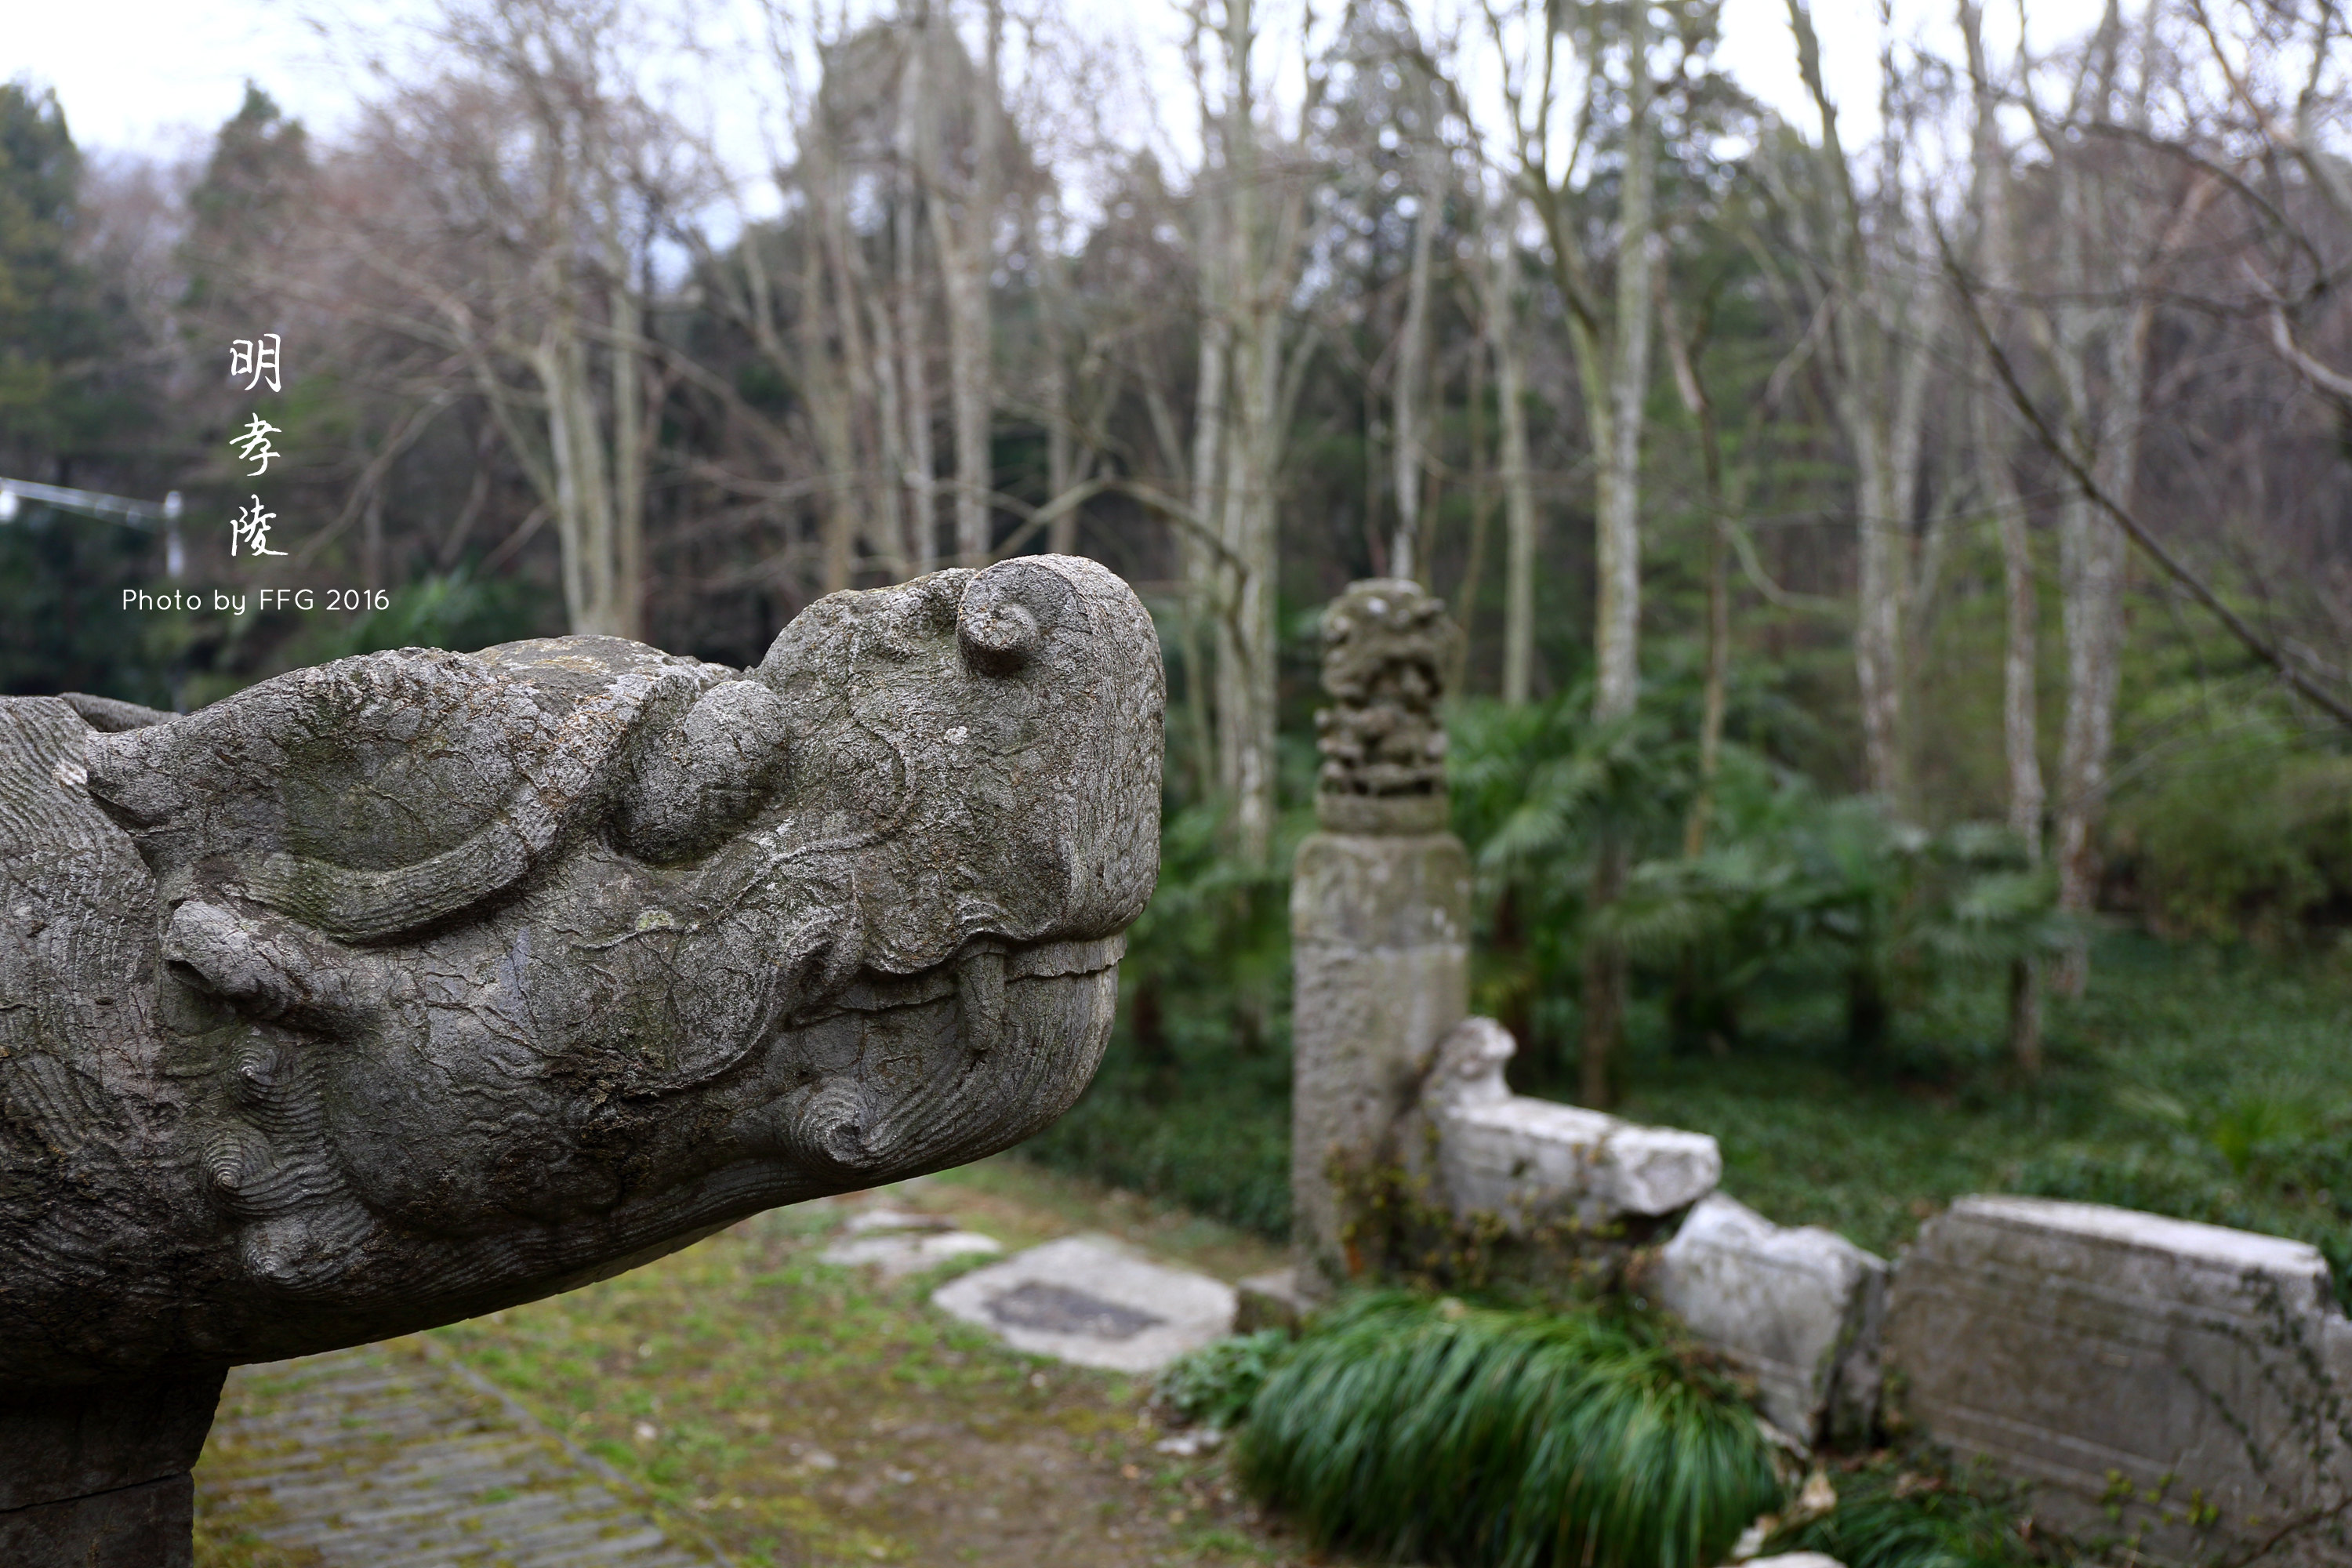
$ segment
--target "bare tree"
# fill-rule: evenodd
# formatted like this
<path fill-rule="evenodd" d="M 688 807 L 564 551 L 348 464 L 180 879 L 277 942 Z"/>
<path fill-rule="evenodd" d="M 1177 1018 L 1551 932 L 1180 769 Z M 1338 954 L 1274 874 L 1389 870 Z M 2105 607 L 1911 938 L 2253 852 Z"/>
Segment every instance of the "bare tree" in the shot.
<path fill-rule="evenodd" d="M 1253 0 L 1226 0 L 1215 27 L 1195 11 L 1204 40 L 1215 47 L 1223 93 L 1213 97 L 1202 70 L 1203 119 L 1213 132 L 1212 166 L 1202 172 L 1198 199 L 1203 204 L 1202 316 L 1194 473 L 1194 516 L 1217 519 L 1213 584 L 1220 786 L 1232 806 L 1236 849 L 1247 861 L 1263 861 L 1270 849 L 1276 815 L 1276 515 L 1291 413 L 1314 343 L 1291 319 L 1291 302 L 1307 258 L 1309 180 L 1305 177 L 1303 137 L 1268 146 L 1260 123 L 1268 114 L 1255 72 L 1260 34 Z M 1323 78 L 1310 69 L 1301 124 L 1319 102 Z"/>
<path fill-rule="evenodd" d="M 1641 462 L 1645 400 L 1651 374 L 1651 325 L 1656 247 L 1651 24 L 1648 5 L 1637 1 L 1621 13 L 1622 34 L 1604 34 L 1599 12 L 1584 14 L 1581 100 L 1564 118 L 1572 128 L 1562 145 L 1563 99 L 1572 89 L 1561 34 L 1549 7 L 1521 6 L 1515 20 L 1528 49 L 1503 72 L 1517 181 L 1545 230 L 1555 284 L 1563 302 L 1595 461 L 1597 589 L 1594 614 L 1594 719 L 1604 722 L 1630 716 L 1638 700 L 1641 590 Z M 1610 1102 L 1612 1067 L 1622 1041 L 1628 975 L 1625 955 L 1617 942 L 1594 937 L 1586 942 L 1579 1094 L 1588 1105 Z M 1600 257 L 1588 251 L 1599 222 L 1598 140 L 1612 129 L 1609 105 L 1620 93 L 1614 223 Z M 1628 871 L 1628 848 L 1606 833 L 1596 851 L 1591 901 L 1596 910 L 1616 901 Z M 1489 30 L 1500 53 L 1509 56 L 1511 28 L 1501 11 L 1488 7 Z M 1622 64 L 1613 78 L 1607 62 L 1612 52 Z"/>
<path fill-rule="evenodd" d="M 1824 367 L 1832 384 L 1832 401 L 1854 461 L 1857 541 L 1854 653 L 1867 785 L 1903 810 L 1910 809 L 1906 743 L 1906 613 L 1912 592 L 1912 502 L 1919 468 L 1927 384 L 1943 297 L 1931 275 L 1906 256 L 1915 204 L 1903 173 L 1905 120 L 1896 112 L 1896 68 L 1891 51 L 1881 59 L 1886 126 L 1876 189 L 1866 195 L 1838 132 L 1838 110 L 1822 78 L 1819 43 L 1807 0 L 1787 0 L 1801 75 L 1820 120 L 1820 141 L 1811 151 L 1810 189 L 1783 196 L 1804 237 L 1801 274 L 1826 331 Z"/>
<path fill-rule="evenodd" d="M 681 142 L 672 127 L 635 93 L 626 72 L 632 46 L 616 0 L 499 0 L 472 6 L 453 0 L 429 31 L 449 72 L 394 86 L 365 132 L 381 164 L 406 174 L 405 203 L 346 211 L 353 264 L 390 282 L 403 302 L 384 321 L 454 354 L 493 415 L 558 532 L 567 616 L 573 630 L 637 637 L 644 622 L 646 486 L 657 424 L 649 416 L 659 389 L 645 325 L 646 254 L 658 225 L 656 193 Z"/>
<path fill-rule="evenodd" d="M 2037 668 L 2038 595 L 2026 511 L 2016 477 L 2013 418 L 1988 378 L 1969 388 L 1969 435 L 1979 492 L 1998 530 L 2003 569 L 2003 746 L 2007 778 L 2009 823 L 2034 865 L 2042 863 L 2044 788 L 2039 755 Z M 1958 0 L 1972 92 L 1971 203 L 1979 223 L 1975 243 L 1979 273 L 1988 289 L 2003 293 L 2013 286 L 2013 240 L 2010 225 L 2010 156 L 1998 121 L 2002 94 L 1990 71 L 1983 41 L 1981 7 L 1971 0 Z M 2037 1074 L 2043 1064 L 2039 961 L 2026 955 L 2012 962 L 2009 990 L 2009 1044 L 2012 1057 L 2027 1074 Z"/>
<path fill-rule="evenodd" d="M 1516 233 L 1520 197 L 1507 184 L 1490 198 L 1482 242 L 1488 250 L 1476 272 L 1487 345 L 1494 357 L 1499 423 L 1499 476 L 1504 493 L 1507 544 L 1502 696 L 1507 704 L 1523 704 L 1530 699 L 1533 675 L 1534 579 L 1540 542 L 1530 462 L 1527 408 L 1528 383 L 1522 281 L 1523 265 Z"/>

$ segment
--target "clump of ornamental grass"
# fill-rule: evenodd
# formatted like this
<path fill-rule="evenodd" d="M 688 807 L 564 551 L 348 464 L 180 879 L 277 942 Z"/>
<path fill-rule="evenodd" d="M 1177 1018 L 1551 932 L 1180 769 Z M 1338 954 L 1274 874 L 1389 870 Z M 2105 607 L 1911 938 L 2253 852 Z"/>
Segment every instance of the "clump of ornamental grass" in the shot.
<path fill-rule="evenodd" d="M 1391 1556 L 1490 1568 L 1714 1568 L 1749 1522 L 1779 1504 L 1786 1489 L 1755 1416 L 1729 1380 L 1664 1342 L 1638 1321 L 1585 1310 L 1562 1315 L 1470 1306 L 1387 1291 L 1343 1305 L 1320 1321 L 1257 1392 L 1238 1444 L 1241 1475 L 1256 1493 L 1296 1517 L 1319 1542 Z"/>

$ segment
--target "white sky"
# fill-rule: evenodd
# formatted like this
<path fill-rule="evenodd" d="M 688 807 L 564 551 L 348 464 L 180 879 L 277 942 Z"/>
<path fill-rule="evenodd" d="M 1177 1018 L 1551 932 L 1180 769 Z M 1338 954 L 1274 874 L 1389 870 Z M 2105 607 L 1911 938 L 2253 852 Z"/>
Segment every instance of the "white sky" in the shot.
<path fill-rule="evenodd" d="M 357 74 L 333 58 L 304 13 L 360 24 L 426 12 L 430 0 L 104 0 L 82 5 L 38 5 L 20 0 L 0 38 L 0 79 L 26 76 L 56 89 L 77 142 L 86 148 L 165 153 L 196 148 L 237 108 L 248 76 L 318 133 L 331 135 L 348 120 Z M 1876 0 L 1812 0 L 1826 72 L 1849 145 L 1859 144 L 1874 124 L 1876 58 L 1882 36 Z M 1727 0 L 1722 62 L 1751 92 L 1808 127 L 1813 123 L 1797 81 L 1783 0 Z M 1190 118 L 1174 49 L 1174 5 L 1168 0 L 1069 0 L 1069 10 L 1087 32 L 1131 37 L 1149 77 L 1173 100 L 1162 122 L 1181 138 Z M 761 147 L 746 71 L 756 63 L 757 50 L 728 49 L 697 100 L 707 107 L 722 149 L 751 173 Z M 2033 43 L 2040 49 L 2084 30 L 2096 20 L 2100 0 L 2029 0 Z M 1920 32 L 1939 53 L 1958 54 L 1949 0 L 1894 0 L 1896 37 Z M 2015 9 L 1994 4 L 1989 23 L 2003 52 L 2013 38 Z M 706 18 L 725 16 L 744 5 L 699 3 L 691 7 Z"/>

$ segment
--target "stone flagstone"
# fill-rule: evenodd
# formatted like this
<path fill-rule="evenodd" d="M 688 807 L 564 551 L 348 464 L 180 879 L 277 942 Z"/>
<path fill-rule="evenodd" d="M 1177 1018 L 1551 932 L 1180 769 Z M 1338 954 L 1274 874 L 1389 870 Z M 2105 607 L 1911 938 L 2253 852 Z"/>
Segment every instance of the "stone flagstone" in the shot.
<path fill-rule="evenodd" d="M 312 1552 L 326 1568 L 708 1568 L 724 1561 L 707 1548 L 673 1539 L 614 1484 L 527 1417 L 450 1367 L 376 1346 L 240 1369 L 232 1373 L 197 1481 L 201 1504 L 240 1504 L 239 1523 L 277 1549 Z"/>
<path fill-rule="evenodd" d="M 932 1294 L 934 1303 L 955 1317 L 994 1332 L 1015 1349 L 1082 1365 L 1133 1373 L 1152 1373 L 1173 1358 L 1233 1331 L 1236 1292 L 1221 1281 L 1150 1260 L 1108 1237 L 1075 1237 L 1051 1242 L 961 1277 Z"/>
<path fill-rule="evenodd" d="M 999 1240 L 982 1234 L 957 1229 L 946 1218 L 880 1207 L 853 1215 L 845 1227 L 846 1235 L 820 1254 L 821 1261 L 839 1267 L 872 1267 L 885 1279 L 897 1279 L 927 1270 L 956 1258 L 996 1254 L 1003 1249 Z"/>

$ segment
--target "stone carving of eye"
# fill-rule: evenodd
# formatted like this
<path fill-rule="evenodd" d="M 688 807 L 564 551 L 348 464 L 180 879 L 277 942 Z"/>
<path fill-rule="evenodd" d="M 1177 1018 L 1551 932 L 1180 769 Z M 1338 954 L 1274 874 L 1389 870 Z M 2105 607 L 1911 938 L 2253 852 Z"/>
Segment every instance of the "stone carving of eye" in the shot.
<path fill-rule="evenodd" d="M 964 589 L 958 624 L 959 642 L 967 663 L 978 673 L 998 677 L 1013 676 L 1041 654 L 1064 615 L 1072 609 L 1076 593 L 1066 580 L 1049 567 L 1018 559 L 1001 563 L 978 574 Z"/>

